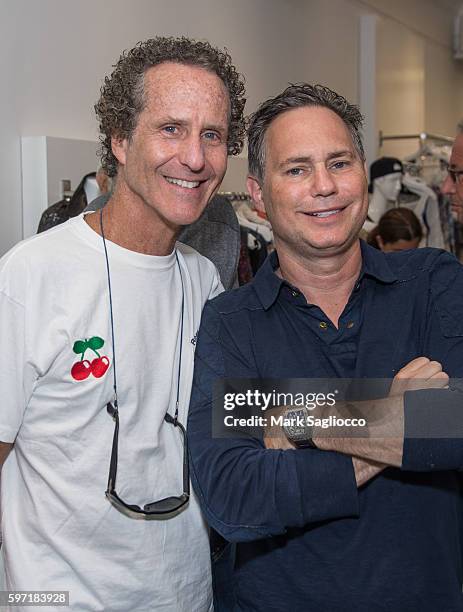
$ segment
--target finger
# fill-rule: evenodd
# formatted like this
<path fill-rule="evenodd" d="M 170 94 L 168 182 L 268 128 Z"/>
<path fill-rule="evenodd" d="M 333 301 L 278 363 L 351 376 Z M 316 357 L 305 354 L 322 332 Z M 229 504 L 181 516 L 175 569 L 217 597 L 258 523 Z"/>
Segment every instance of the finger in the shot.
<path fill-rule="evenodd" d="M 439 372 L 430 378 L 428 382 L 434 388 L 444 388 L 448 387 L 449 381 L 449 376 L 444 372 Z"/>
<path fill-rule="evenodd" d="M 408 374 L 413 371 L 422 367 L 429 363 L 431 361 L 427 357 L 421 356 L 414 359 L 408 363 L 399 370 L 398 374 L 406 373 Z"/>
<path fill-rule="evenodd" d="M 414 371 L 413 378 L 425 380 L 429 379 L 433 376 L 442 372 L 442 366 L 440 362 L 435 361 L 431 361 L 420 368 Z"/>
<path fill-rule="evenodd" d="M 427 363 L 423 363 L 422 365 L 415 368 L 407 371 L 403 368 L 397 375 L 397 377 L 402 380 L 407 379 L 427 380 L 437 373 L 442 372 L 442 366 L 439 362 L 435 361 L 431 361 L 427 360 Z"/>

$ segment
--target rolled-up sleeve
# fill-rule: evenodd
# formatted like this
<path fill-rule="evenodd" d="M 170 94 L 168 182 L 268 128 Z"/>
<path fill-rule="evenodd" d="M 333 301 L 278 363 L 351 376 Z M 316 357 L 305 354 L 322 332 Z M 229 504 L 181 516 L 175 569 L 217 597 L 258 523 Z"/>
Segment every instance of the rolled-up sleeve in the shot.
<path fill-rule="evenodd" d="M 261 440 L 250 437 L 224 438 L 214 437 L 212 431 L 213 387 L 218 378 L 259 378 L 251 357 L 252 350 L 242 345 L 240 338 L 246 337 L 246 330 L 234 330 L 215 306 L 214 301 L 208 303 L 203 313 L 195 357 L 195 368 L 188 424 L 192 482 L 207 521 L 218 532 L 229 541 L 247 541 L 283 534 L 289 527 L 301 527 L 311 523 L 344 517 L 356 517 L 359 511 L 356 482 L 351 459 L 341 454 L 307 449 L 281 451 L 265 449 Z"/>

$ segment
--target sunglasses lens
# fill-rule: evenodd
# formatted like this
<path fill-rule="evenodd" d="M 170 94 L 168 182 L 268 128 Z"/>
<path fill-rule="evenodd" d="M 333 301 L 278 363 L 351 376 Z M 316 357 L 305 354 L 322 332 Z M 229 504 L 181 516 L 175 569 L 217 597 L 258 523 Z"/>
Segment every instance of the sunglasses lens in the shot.
<path fill-rule="evenodd" d="M 166 514 L 171 513 L 181 508 L 188 500 L 189 496 L 183 495 L 180 497 L 172 496 L 158 501 L 147 504 L 143 507 L 145 512 L 152 512 L 158 514 Z"/>

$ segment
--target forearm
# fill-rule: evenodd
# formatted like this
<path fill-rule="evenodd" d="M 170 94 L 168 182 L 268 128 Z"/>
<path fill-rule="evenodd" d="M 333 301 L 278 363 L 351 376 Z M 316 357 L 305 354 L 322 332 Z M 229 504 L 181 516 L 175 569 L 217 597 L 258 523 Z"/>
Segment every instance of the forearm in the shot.
<path fill-rule="evenodd" d="M 291 527 L 302 527 L 313 522 L 358 515 L 358 504 L 355 479 L 351 460 L 339 454 L 308 450 L 265 450 L 256 439 L 213 439 L 204 428 L 198 427 L 196 410 L 190 406 L 189 437 L 193 485 L 208 523 L 225 538 L 231 541 L 253 540 L 281 534 Z"/>
<path fill-rule="evenodd" d="M 398 396 L 376 400 L 342 404 L 336 407 L 333 415 L 338 419 L 345 419 L 354 414 L 356 419 L 362 419 L 366 422 L 366 426 L 362 428 L 347 426 L 326 429 L 318 427 L 313 428 L 312 436 L 317 447 L 323 450 L 331 450 L 386 466 L 401 467 L 402 461 L 404 430 L 404 410 L 402 397 Z"/>

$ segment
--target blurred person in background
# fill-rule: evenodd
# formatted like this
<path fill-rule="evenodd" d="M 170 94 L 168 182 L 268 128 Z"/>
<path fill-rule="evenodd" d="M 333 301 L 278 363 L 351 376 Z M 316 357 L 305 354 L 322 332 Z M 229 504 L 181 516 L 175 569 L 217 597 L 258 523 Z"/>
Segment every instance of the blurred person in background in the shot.
<path fill-rule="evenodd" d="M 410 209 L 398 207 L 390 210 L 383 214 L 379 221 L 378 225 L 368 234 L 367 240 L 368 244 L 385 252 L 401 251 L 418 248 L 420 242 L 423 234 L 421 225 L 416 215 Z"/>

